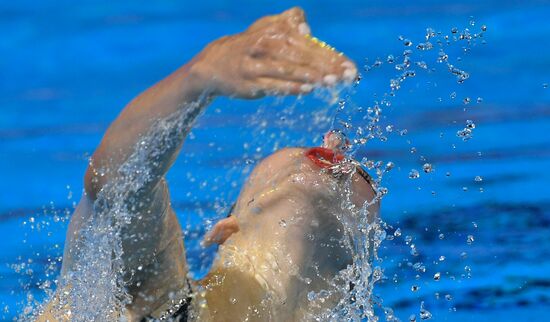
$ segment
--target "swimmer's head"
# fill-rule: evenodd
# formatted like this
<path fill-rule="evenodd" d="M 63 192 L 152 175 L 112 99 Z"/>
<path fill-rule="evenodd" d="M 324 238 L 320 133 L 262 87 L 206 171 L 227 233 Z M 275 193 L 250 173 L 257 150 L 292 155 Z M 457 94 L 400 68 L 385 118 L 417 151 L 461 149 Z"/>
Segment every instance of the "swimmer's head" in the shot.
<path fill-rule="evenodd" d="M 350 142 L 342 132 L 338 130 L 330 130 L 324 135 L 322 147 L 337 151 L 339 152 L 343 152 L 349 148 Z"/>

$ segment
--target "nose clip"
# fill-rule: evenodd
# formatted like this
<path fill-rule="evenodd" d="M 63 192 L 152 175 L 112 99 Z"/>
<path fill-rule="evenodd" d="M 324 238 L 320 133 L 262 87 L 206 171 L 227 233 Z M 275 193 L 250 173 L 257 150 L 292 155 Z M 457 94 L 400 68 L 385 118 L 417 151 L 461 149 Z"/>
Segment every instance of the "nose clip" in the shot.
<path fill-rule="evenodd" d="M 340 153 L 345 151 L 350 147 L 350 142 L 342 131 L 338 130 L 330 130 L 324 135 L 322 147 L 333 150 Z"/>

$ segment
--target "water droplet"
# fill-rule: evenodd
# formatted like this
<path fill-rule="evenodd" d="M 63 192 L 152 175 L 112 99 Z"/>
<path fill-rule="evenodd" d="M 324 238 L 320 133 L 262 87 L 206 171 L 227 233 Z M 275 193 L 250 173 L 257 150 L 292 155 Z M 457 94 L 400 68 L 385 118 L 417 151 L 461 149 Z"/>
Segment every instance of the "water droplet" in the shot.
<path fill-rule="evenodd" d="M 471 101 L 472 100 L 468 97 L 465 97 L 463 100 L 463 104 L 466 105 L 468 105 Z"/>
<path fill-rule="evenodd" d="M 482 25 L 481 28 L 481 29 L 483 32 L 487 31 L 487 26 L 486 25 Z"/>
<path fill-rule="evenodd" d="M 385 187 L 378 187 L 377 189 L 379 196 L 384 196 L 388 194 L 388 189 Z"/>
<path fill-rule="evenodd" d="M 404 39 L 403 42 L 404 46 L 407 46 L 408 47 L 412 45 L 412 41 L 408 39 Z"/>
<path fill-rule="evenodd" d="M 425 51 L 433 49 L 433 47 L 432 43 L 428 42 L 424 42 L 426 43 L 419 43 L 416 48 L 419 50 L 421 50 Z"/>
<path fill-rule="evenodd" d="M 416 316 L 415 314 L 411 314 L 409 317 L 409 322 L 416 322 Z"/>
<path fill-rule="evenodd" d="M 451 301 L 452 300 L 452 296 L 450 294 L 446 294 L 445 297 L 445 298 L 447 301 Z"/>
<path fill-rule="evenodd" d="M 390 87 L 392 91 L 399 90 L 401 85 L 401 83 L 399 79 L 390 79 Z"/>
<path fill-rule="evenodd" d="M 420 177 L 420 175 L 418 171 L 414 169 L 412 169 L 409 174 L 409 178 L 412 179 L 416 179 Z"/>
<path fill-rule="evenodd" d="M 439 281 L 440 280 L 441 276 L 440 272 L 436 272 L 434 275 L 433 279 L 436 281 Z"/>
<path fill-rule="evenodd" d="M 411 251 L 410 249 L 410 254 L 414 256 L 418 256 L 419 254 L 419 253 L 415 245 L 416 244 L 412 244 L 410 245 Z"/>
<path fill-rule="evenodd" d="M 440 233 L 438 237 L 439 237 L 440 240 L 443 240 L 445 237 L 446 236 L 442 233 Z"/>
<path fill-rule="evenodd" d="M 420 262 L 418 262 L 414 264 L 413 267 L 417 272 L 424 273 L 426 272 L 426 267 Z"/>
<path fill-rule="evenodd" d="M 458 28 L 454 27 L 451 29 L 451 33 L 456 34 L 458 32 Z"/>
<path fill-rule="evenodd" d="M 400 237 L 402 233 L 401 234 L 401 230 L 402 229 L 398 228 L 394 231 L 394 236 L 396 237 Z"/>
<path fill-rule="evenodd" d="M 471 267 L 469 266 L 465 266 L 464 269 L 468 278 L 472 277 L 471 276 Z"/>
<path fill-rule="evenodd" d="M 474 236 L 472 235 L 468 235 L 467 238 L 467 244 L 470 245 L 474 242 Z"/>
<path fill-rule="evenodd" d="M 424 301 L 421 302 L 420 311 L 420 318 L 423 320 L 431 319 L 432 318 L 432 314 L 426 308 L 425 310 Z"/>
<path fill-rule="evenodd" d="M 483 102 L 483 98 L 482 97 L 478 97 L 476 101 L 478 102 L 476 103 L 482 103 Z"/>
<path fill-rule="evenodd" d="M 439 258 L 439 261 L 445 261 L 446 257 L 443 255 L 442 254 Z"/>
<path fill-rule="evenodd" d="M 412 285 L 411 287 L 411 291 L 414 292 L 418 291 L 420 288 L 420 286 L 416 285 Z"/>
<path fill-rule="evenodd" d="M 436 33 L 434 29 L 428 27 L 427 29 L 426 27 L 426 33 L 425 38 L 427 42 L 430 38 L 432 38 L 436 36 Z"/>
<path fill-rule="evenodd" d="M 476 176 L 474 179 L 475 182 L 482 182 L 483 180 L 484 179 L 480 176 Z"/>
<path fill-rule="evenodd" d="M 457 95 L 456 92 L 452 92 L 450 95 L 451 100 L 452 99 L 455 99 Z"/>
<path fill-rule="evenodd" d="M 448 61 L 448 56 L 445 52 L 441 50 L 438 54 L 437 62 L 442 63 Z"/>
<path fill-rule="evenodd" d="M 473 131 L 471 130 L 475 129 L 476 125 L 475 124 L 472 120 L 467 120 L 466 123 L 466 127 L 462 130 L 457 131 L 457 137 L 460 137 L 464 140 L 462 141 L 466 141 L 472 138 L 473 136 Z"/>
<path fill-rule="evenodd" d="M 427 69 L 428 68 L 427 64 L 423 61 L 418 61 L 420 62 L 416 62 L 416 64 L 419 68 L 423 69 Z"/>
<path fill-rule="evenodd" d="M 388 64 L 389 63 L 394 63 L 395 59 L 393 55 L 388 55 L 386 60 Z"/>
<path fill-rule="evenodd" d="M 431 173 L 433 170 L 433 166 L 429 163 L 425 163 L 423 166 L 423 171 L 426 173 Z"/>
<path fill-rule="evenodd" d="M 282 218 L 279 222 L 279 225 L 284 228 L 288 225 L 287 224 L 285 220 L 283 219 Z"/>
<path fill-rule="evenodd" d="M 236 304 L 237 303 L 237 299 L 232 297 L 231 299 L 230 297 L 230 303 L 232 304 Z"/>

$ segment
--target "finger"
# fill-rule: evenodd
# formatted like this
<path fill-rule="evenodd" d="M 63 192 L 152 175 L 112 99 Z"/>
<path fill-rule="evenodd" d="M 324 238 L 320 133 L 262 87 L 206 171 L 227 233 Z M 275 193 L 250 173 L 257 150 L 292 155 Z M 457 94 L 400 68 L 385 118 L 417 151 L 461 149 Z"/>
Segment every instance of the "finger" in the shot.
<path fill-rule="evenodd" d="M 262 62 L 260 61 L 256 63 L 252 63 L 253 69 L 249 71 L 250 78 L 270 78 L 290 81 L 313 84 L 316 83 L 321 83 L 324 75 L 320 71 L 307 66 L 299 65 L 281 61 L 274 61 Z"/>
<path fill-rule="evenodd" d="M 285 61 L 295 64 L 302 65 L 308 65 L 313 59 L 313 53 L 311 49 L 303 45 L 298 46 L 289 37 L 285 37 L 285 39 L 273 39 L 263 40 L 259 46 L 263 51 L 264 56 L 268 57 L 274 60 Z M 261 55 L 257 56 L 261 58 Z"/>
<path fill-rule="evenodd" d="M 256 95 L 296 95 L 307 94 L 311 92 L 314 88 L 313 84 L 306 83 L 300 82 L 283 80 L 264 77 L 266 78 L 259 78 L 253 82 L 253 87 Z"/>
<path fill-rule="evenodd" d="M 297 31 L 301 34 L 304 35 L 310 34 L 310 28 L 306 20 L 304 11 L 298 7 L 294 7 L 282 13 L 281 16 L 285 18 L 287 22 L 291 27 L 293 29 Z"/>
<path fill-rule="evenodd" d="M 350 82 L 354 80 L 357 74 L 357 69 L 353 63 L 346 57 L 337 52 L 326 48 L 316 47 L 312 44 L 308 44 L 304 41 L 294 40 L 289 40 L 290 44 L 278 51 L 275 55 L 271 55 L 272 59 L 279 62 L 284 65 L 292 66 L 294 65 L 301 66 L 301 68 L 311 70 L 310 74 L 315 77 L 317 82 L 332 86 L 339 81 Z M 305 81 L 309 81 L 307 78 Z"/>
<path fill-rule="evenodd" d="M 294 7 L 285 11 L 280 14 L 275 15 L 271 15 L 263 17 L 254 22 L 250 27 L 249 25 L 248 31 L 254 31 L 265 28 L 267 26 L 274 24 L 279 21 L 283 20 L 287 22 L 291 27 L 298 29 L 300 24 L 308 25 L 305 22 L 305 15 L 302 9 L 298 7 Z M 303 25 L 301 28 L 304 29 Z"/>
<path fill-rule="evenodd" d="M 310 37 L 302 37 L 305 39 L 292 39 L 293 45 L 303 51 L 309 51 L 312 58 L 309 62 L 309 66 L 316 69 L 319 69 L 326 75 L 334 75 L 338 80 L 342 80 L 346 82 L 351 82 L 357 77 L 357 69 L 354 63 L 341 53 L 336 50 L 325 43 Z M 335 78 L 330 76 L 329 79 Z"/>

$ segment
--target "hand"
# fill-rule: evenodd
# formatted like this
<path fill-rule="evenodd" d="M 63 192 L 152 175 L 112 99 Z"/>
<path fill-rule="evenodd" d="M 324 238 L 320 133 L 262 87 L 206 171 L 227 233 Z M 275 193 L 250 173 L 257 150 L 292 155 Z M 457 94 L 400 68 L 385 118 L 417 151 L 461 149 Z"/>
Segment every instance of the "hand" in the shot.
<path fill-rule="evenodd" d="M 264 17 L 258 20 L 245 31 L 236 35 L 224 37 L 211 43 L 194 59 L 192 69 L 205 83 L 206 87 L 211 89 L 214 95 L 223 95 L 241 98 L 256 98 L 272 94 L 299 94 L 311 92 L 315 86 L 332 86 L 341 81 L 350 82 L 356 78 L 357 70 L 352 62 L 329 46 L 309 35 L 309 28 L 305 20 L 303 11 L 298 8 L 293 8 L 278 15 Z"/>
<path fill-rule="evenodd" d="M 211 231 L 206 234 L 201 244 L 205 247 L 209 246 L 213 243 L 222 244 L 234 233 L 239 231 L 238 223 L 234 215 L 229 217 L 221 220 L 215 224 Z"/>

